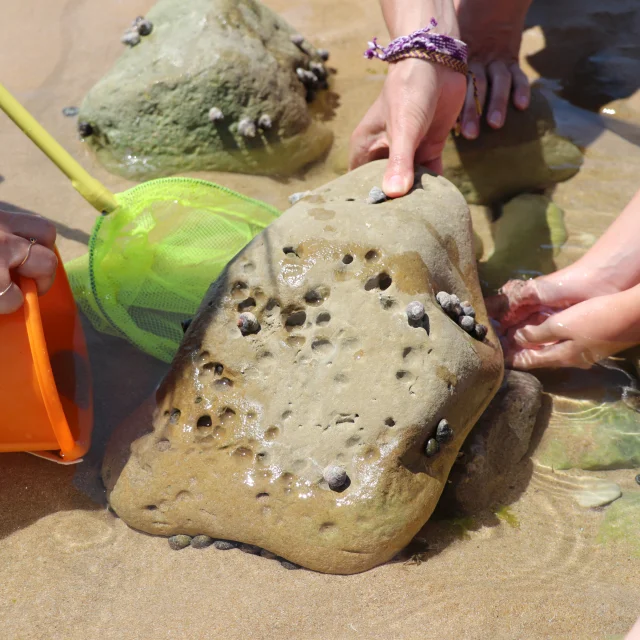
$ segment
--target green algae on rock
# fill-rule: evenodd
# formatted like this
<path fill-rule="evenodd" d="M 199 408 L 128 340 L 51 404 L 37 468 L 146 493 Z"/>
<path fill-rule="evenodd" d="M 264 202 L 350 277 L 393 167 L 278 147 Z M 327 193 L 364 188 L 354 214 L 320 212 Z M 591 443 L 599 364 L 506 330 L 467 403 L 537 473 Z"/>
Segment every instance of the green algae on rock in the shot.
<path fill-rule="evenodd" d="M 497 289 L 510 279 L 519 279 L 525 277 L 534 277 L 553 272 L 556 268 L 554 258 L 567 239 L 562 210 L 545 196 L 530 194 L 523 194 L 514 198 L 502 207 L 502 215 L 491 226 L 494 247 L 493 251 L 479 266 L 481 280 L 490 288 Z"/>
<path fill-rule="evenodd" d="M 598 535 L 598 542 L 608 545 L 612 544 L 619 545 L 622 550 L 630 551 L 635 557 L 640 557 L 640 536 L 639 532 L 640 514 L 640 492 L 626 493 L 607 508 Z"/>
<path fill-rule="evenodd" d="M 307 90 L 295 72 L 321 60 L 315 49 L 307 43 L 297 47 L 291 40 L 294 30 L 282 18 L 255 0 L 160 0 L 147 14 L 154 25 L 153 31 L 136 46 L 125 51 L 112 68 L 89 92 L 81 107 L 79 119 L 91 133 L 85 139 L 108 169 L 129 178 L 148 178 L 190 170 L 216 170 L 266 174 L 291 174 L 323 155 L 332 143 L 332 133 L 312 118 L 306 102 Z"/>
<path fill-rule="evenodd" d="M 582 163 L 582 153 L 572 142 L 554 133 L 555 123 L 550 105 L 540 91 L 533 88 L 530 107 L 525 111 L 520 111 L 510 106 L 504 127 L 495 131 L 483 121 L 479 138 L 472 141 L 459 137 L 449 137 L 443 153 L 444 176 L 456 185 L 469 204 L 492 204 L 504 201 L 520 193 L 547 188 L 558 182 L 567 180 L 577 173 Z"/>
<path fill-rule="evenodd" d="M 471 304 L 479 321 L 489 325 L 475 266 L 470 216 L 463 198 L 450 182 L 421 169 L 411 194 L 372 206 L 364 202 L 372 186 L 380 183 L 387 163 L 379 161 L 364 166 L 320 188 L 298 202 L 237 255 L 208 292 L 183 341 L 171 369 L 157 393 L 151 432 L 131 442 L 124 440 L 107 452 L 103 473 L 111 506 L 129 526 L 155 535 L 199 534 L 258 546 L 292 562 L 322 572 L 347 574 L 363 571 L 389 560 L 413 538 L 433 512 L 464 439 L 499 387 L 504 369 L 499 341 L 491 330 L 482 342 L 467 334 L 436 302 L 435 293 L 445 289 Z M 261 325 L 258 333 L 243 335 L 237 325 L 238 309 L 251 309 Z M 421 303 L 429 323 L 411 327 L 405 310 L 412 301 Z M 425 456 L 426 443 L 435 438 L 441 424 L 439 450 Z M 443 438 L 443 418 L 453 433 Z"/>
<path fill-rule="evenodd" d="M 563 410 L 562 399 L 554 399 L 554 416 L 549 426 L 545 431 L 534 454 L 535 460 L 540 464 L 557 469 L 605 470 L 610 469 L 632 469 L 640 466 L 640 415 L 620 402 L 597 406 L 581 404 L 567 403 L 567 410 Z"/>

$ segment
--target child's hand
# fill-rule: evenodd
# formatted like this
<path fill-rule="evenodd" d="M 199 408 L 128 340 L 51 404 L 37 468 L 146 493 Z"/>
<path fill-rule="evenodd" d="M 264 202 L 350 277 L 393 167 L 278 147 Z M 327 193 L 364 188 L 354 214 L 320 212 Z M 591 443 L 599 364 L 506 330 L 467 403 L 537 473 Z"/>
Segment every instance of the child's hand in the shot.
<path fill-rule="evenodd" d="M 15 312 L 23 303 L 23 296 L 19 287 L 13 283 L 11 276 L 12 271 L 25 277 L 35 280 L 39 295 L 46 293 L 53 283 L 58 260 L 53 250 L 56 234 L 55 226 L 47 220 L 34 214 L 11 213 L 0 210 L 0 315 Z"/>

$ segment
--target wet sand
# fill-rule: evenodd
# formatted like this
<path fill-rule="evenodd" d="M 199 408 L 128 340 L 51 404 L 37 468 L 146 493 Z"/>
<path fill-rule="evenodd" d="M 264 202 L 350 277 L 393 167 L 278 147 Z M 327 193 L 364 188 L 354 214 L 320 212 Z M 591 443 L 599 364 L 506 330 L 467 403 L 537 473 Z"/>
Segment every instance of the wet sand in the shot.
<path fill-rule="evenodd" d="M 611 639 L 627 632 L 640 612 L 640 559 L 623 546 L 602 546 L 596 537 L 605 512 L 578 508 L 570 494 L 570 474 L 544 469 L 527 458 L 522 462 L 505 499 L 509 516 L 488 513 L 472 522 L 431 522 L 417 538 L 420 554 L 357 576 L 341 577 L 286 570 L 276 562 L 234 551 L 196 550 L 170 551 L 166 541 L 134 532 L 106 510 L 97 472 L 108 435 L 153 389 L 166 367 L 116 340 L 89 332 L 97 408 L 93 447 L 83 464 L 64 468 L 25 454 L 0 455 L 0 635 L 8 640 L 47 639 L 55 640 L 201 638 L 315 638 L 484 639 Z M 2 81 L 86 167 L 116 192 L 132 185 L 98 167 L 75 134 L 75 119 L 62 117 L 62 107 L 76 105 L 121 52 L 119 37 L 132 18 L 145 12 L 151 1 L 91 0 L 26 0 L 22 3 L 4 1 L 0 29 Z M 331 124 L 337 141 L 325 164 L 300 177 L 279 181 L 258 177 L 208 173 L 199 175 L 284 208 L 288 194 L 320 185 L 344 170 L 348 135 L 382 85 L 384 68 L 360 57 L 369 37 L 385 33 L 381 18 L 372 0 L 270 0 L 266 2 L 320 46 L 331 49 L 333 63 L 339 70 L 333 85 L 339 104 Z M 614 132 L 616 125 L 603 116 L 579 111 L 557 101 L 560 129 L 573 135 L 587 147 L 585 165 L 576 178 L 555 188 L 554 200 L 565 209 L 569 238 L 555 262 L 561 267 L 582 254 L 624 206 L 638 186 L 640 148 Z M 0 114 L 0 202 L 41 213 L 57 221 L 62 256 L 67 259 L 83 254 L 95 215 L 62 176 L 10 122 Z M 619 483 L 624 493 L 638 491 L 633 470 L 592 473 Z M 544 46 L 543 34 L 535 29 L 525 35 L 525 53 Z M 640 123 L 637 97 L 619 112 Z"/>

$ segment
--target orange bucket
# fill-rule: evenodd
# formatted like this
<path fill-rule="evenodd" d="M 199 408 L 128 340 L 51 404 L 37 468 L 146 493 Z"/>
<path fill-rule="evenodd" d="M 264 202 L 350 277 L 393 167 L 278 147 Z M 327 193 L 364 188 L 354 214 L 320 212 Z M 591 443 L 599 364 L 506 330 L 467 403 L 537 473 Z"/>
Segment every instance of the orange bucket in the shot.
<path fill-rule="evenodd" d="M 0 452 L 30 452 L 61 463 L 79 462 L 89 447 L 93 421 L 93 401 L 90 368 L 85 338 L 80 319 L 60 256 L 53 286 L 44 296 L 38 297 L 35 282 L 18 276 L 16 283 L 24 294 L 24 306 L 12 314 L 0 315 Z"/>

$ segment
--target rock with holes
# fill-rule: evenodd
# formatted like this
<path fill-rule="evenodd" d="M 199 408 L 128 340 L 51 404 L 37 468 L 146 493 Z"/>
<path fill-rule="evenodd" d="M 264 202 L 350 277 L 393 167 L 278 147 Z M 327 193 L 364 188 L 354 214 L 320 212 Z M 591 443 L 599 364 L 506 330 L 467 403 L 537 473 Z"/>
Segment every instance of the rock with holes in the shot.
<path fill-rule="evenodd" d="M 198 534 L 255 545 L 303 567 L 330 573 L 358 573 L 388 560 L 409 542 L 432 513 L 463 440 L 498 388 L 502 378 L 502 352 L 492 331 L 482 343 L 470 335 L 436 303 L 435 293 L 446 290 L 473 305 L 478 320 L 488 324 L 475 266 L 470 216 L 462 195 L 446 180 L 421 171 L 410 195 L 371 206 L 365 203 L 372 186 L 381 183 L 385 161 L 368 164 L 319 189 L 296 203 L 237 256 L 209 290 L 185 337 L 169 373 L 158 390 L 151 432 L 108 453 L 103 475 L 113 509 L 132 527 L 155 535 Z M 261 330 L 244 336 L 237 323 L 239 311 L 254 314 Z M 406 309 L 417 301 L 426 312 L 418 325 L 409 321 Z"/>
<path fill-rule="evenodd" d="M 506 371 L 502 386 L 464 443 L 459 457 L 454 465 L 438 508 L 460 515 L 475 515 L 495 503 L 508 492 L 519 464 L 527 453 L 542 400 L 542 385 L 532 374 L 515 371 Z"/>
<path fill-rule="evenodd" d="M 322 55 L 305 39 L 299 46 L 290 40 L 294 29 L 278 15 L 256 0 L 159 0 L 147 15 L 153 22 L 153 32 L 141 39 L 137 32 L 111 70 L 90 91 L 80 108 L 80 118 L 87 126 L 80 132 L 107 168 L 126 177 L 141 179 L 191 170 L 213 170 L 284 175 L 295 172 L 324 154 L 332 143 L 332 132 L 311 115 L 307 102 L 312 96 L 295 71 L 299 68 L 315 79 L 312 69 L 323 63 Z"/>

